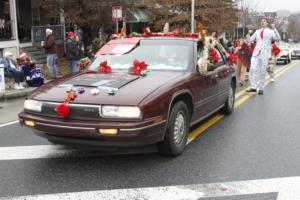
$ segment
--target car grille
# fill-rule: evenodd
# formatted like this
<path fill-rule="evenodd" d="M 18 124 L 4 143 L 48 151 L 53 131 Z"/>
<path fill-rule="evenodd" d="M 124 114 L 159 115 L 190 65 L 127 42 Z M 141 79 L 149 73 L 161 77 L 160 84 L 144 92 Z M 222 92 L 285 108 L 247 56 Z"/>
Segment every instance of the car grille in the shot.
<path fill-rule="evenodd" d="M 69 104 L 70 110 L 70 115 L 66 118 L 71 119 L 90 120 L 98 120 L 100 119 L 99 108 L 101 106 L 93 105 Z M 59 103 L 53 103 L 43 102 L 42 110 L 41 115 L 43 115 L 53 117 L 61 117 L 56 113 L 55 108 L 55 107 L 59 105 Z"/>

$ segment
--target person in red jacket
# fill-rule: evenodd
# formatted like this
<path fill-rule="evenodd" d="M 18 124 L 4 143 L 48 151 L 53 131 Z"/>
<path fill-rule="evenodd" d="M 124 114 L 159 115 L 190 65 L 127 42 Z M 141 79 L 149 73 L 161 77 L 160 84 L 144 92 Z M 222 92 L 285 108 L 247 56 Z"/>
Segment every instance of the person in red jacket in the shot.
<path fill-rule="evenodd" d="M 58 71 L 55 62 L 57 58 L 57 54 L 56 47 L 55 39 L 53 35 L 53 31 L 50 29 L 46 29 L 46 42 L 42 41 L 41 44 L 41 45 L 44 49 L 46 54 L 47 54 L 47 66 L 50 73 L 50 75 L 52 79 L 56 79 L 58 75 Z"/>

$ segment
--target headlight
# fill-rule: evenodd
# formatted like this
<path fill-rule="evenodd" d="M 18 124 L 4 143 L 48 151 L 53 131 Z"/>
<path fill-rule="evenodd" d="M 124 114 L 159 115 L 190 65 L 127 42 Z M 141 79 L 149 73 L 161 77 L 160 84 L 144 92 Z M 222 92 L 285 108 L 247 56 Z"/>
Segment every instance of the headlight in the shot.
<path fill-rule="evenodd" d="M 137 107 L 133 106 L 102 106 L 100 111 L 100 115 L 105 118 L 141 118 L 142 116 L 141 110 Z"/>
<path fill-rule="evenodd" d="M 31 100 L 25 100 L 24 105 L 24 109 L 32 111 L 41 112 L 42 108 L 42 102 Z"/>

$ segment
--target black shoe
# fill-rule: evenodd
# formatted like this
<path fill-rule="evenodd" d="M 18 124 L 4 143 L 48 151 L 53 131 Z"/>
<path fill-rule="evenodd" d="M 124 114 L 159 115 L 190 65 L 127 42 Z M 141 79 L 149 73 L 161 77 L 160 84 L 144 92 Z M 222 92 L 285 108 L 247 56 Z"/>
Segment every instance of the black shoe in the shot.
<path fill-rule="evenodd" d="M 245 91 L 248 92 L 252 92 L 256 93 L 258 91 L 256 89 L 252 88 L 248 90 Z"/>
<path fill-rule="evenodd" d="M 263 90 L 259 90 L 258 94 L 261 95 L 263 95 Z"/>

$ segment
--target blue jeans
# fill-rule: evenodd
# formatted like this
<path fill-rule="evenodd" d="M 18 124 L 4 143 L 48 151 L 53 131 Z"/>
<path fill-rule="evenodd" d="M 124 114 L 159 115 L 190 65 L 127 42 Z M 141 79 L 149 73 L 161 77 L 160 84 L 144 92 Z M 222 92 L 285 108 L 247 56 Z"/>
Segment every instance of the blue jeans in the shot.
<path fill-rule="evenodd" d="M 76 73 L 80 71 L 78 64 L 79 64 L 79 61 L 75 60 L 69 60 L 69 67 L 70 73 Z"/>
<path fill-rule="evenodd" d="M 51 78 L 57 78 L 58 72 L 55 62 L 57 58 L 57 54 L 47 54 L 47 66 L 50 73 Z"/>

